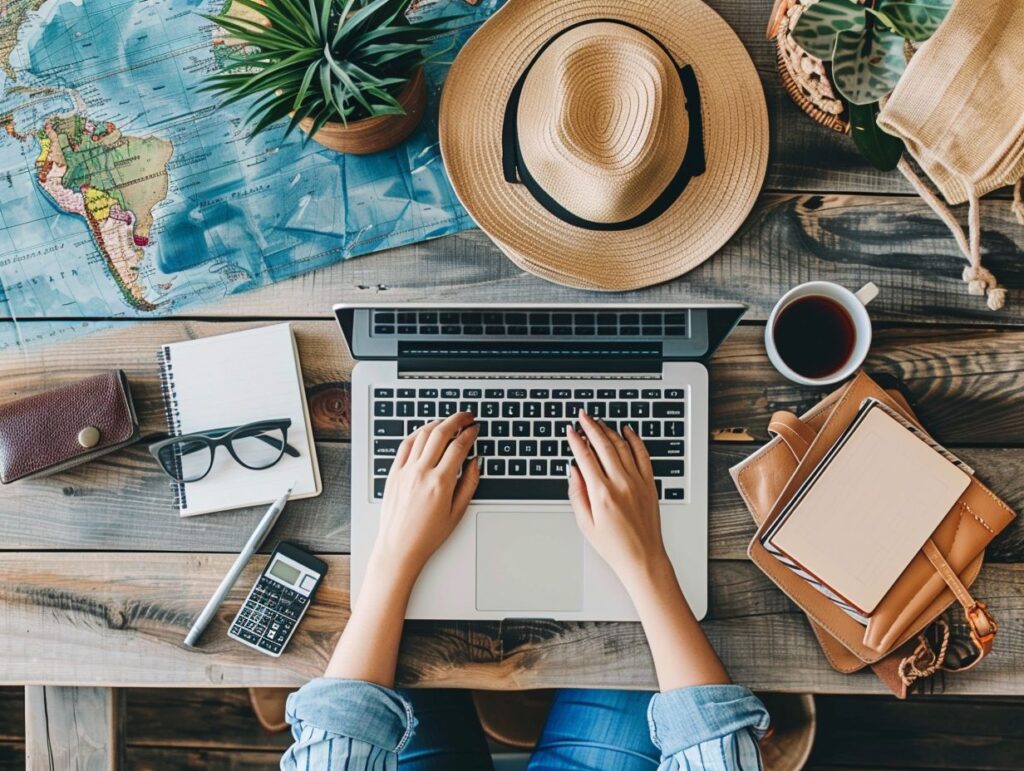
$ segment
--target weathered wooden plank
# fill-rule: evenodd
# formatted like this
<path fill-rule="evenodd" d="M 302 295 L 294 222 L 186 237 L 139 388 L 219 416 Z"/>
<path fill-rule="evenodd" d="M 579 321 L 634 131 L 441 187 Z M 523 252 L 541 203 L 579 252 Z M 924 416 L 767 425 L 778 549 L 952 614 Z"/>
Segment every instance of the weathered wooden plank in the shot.
<path fill-rule="evenodd" d="M 25 552 L 0 557 L 0 649 L 6 664 L 0 678 L 5 683 L 191 687 L 220 686 L 294 686 L 321 672 L 347 615 L 347 557 L 326 556 L 330 569 L 322 590 L 285 655 L 275 661 L 228 640 L 223 631 L 264 561 L 254 559 L 197 651 L 186 649 L 180 641 L 232 559 L 232 555 L 132 554 L 40 554 Z M 654 687 L 654 674 L 643 633 L 638 624 L 511 621 L 505 622 L 412 622 L 406 626 L 398 680 L 405 685 L 518 689 L 544 687 Z M 762 690 L 838 692 L 883 692 L 871 674 L 844 676 L 832 671 L 820 653 L 803 615 L 748 562 L 714 562 L 711 569 L 711 612 L 704 626 L 736 680 Z M 986 598 L 1004 625 L 993 655 L 973 673 L 935 684 L 950 693 L 1016 694 L 1024 690 L 1024 566 L 989 565 L 976 585 L 977 595 Z"/>
<path fill-rule="evenodd" d="M 56 769 L 72 771 L 114 771 L 124 767 L 125 750 L 123 726 L 124 722 L 123 700 L 117 689 L 101 687 L 74 687 L 33 685 L 25 688 L 25 750 L 27 771 L 52 771 Z"/>
<path fill-rule="evenodd" d="M 50 550 L 228 551 L 237 549 L 263 513 L 263 506 L 181 520 L 174 512 L 166 480 L 144 451 L 137 448 L 102 459 L 88 467 L 20 486 L 17 494 L 3 499 L 4 509 L 0 521 L 0 543 L 5 549 Z M 280 539 L 294 540 L 319 553 L 347 553 L 350 546 L 349 445 L 323 442 L 317 446 L 325 488 L 321 497 L 293 501 L 262 549 L 268 553 Z M 710 555 L 712 559 L 743 559 L 755 529 L 728 473 L 728 468 L 753 452 L 757 445 L 718 443 L 711 447 Z M 1013 509 L 1024 512 L 1024 477 L 1020 473 L 1024 448 L 964 448 L 957 451 Z M 1024 520 L 1017 519 L 994 541 L 987 554 L 990 562 L 1024 562 Z"/>
<path fill-rule="evenodd" d="M 793 285 L 811 279 L 829 279 L 855 288 L 872 279 L 884 290 L 872 306 L 873 315 L 880 319 L 921 322 L 957 321 L 1024 325 L 1024 305 L 1012 295 L 1002 312 L 990 312 L 980 298 L 969 296 L 960 277 L 964 262 L 947 230 L 918 198 L 838 194 L 764 194 L 743 227 L 715 257 L 676 281 L 635 292 L 612 294 L 578 291 L 546 282 L 515 267 L 482 233 L 475 231 L 366 256 L 263 289 L 233 296 L 215 304 L 188 309 L 190 316 L 295 317 L 328 316 L 333 302 L 477 301 L 482 302 L 657 302 L 738 301 L 751 305 L 750 318 L 765 319 L 776 299 Z M 987 201 L 982 204 L 984 261 L 1012 291 L 1024 287 L 1024 228 L 1014 219 L 1005 201 Z"/>
<path fill-rule="evenodd" d="M 866 367 L 870 372 L 891 375 L 903 383 L 925 423 L 945 443 L 1009 445 L 1024 443 L 1024 329 L 928 326 L 908 327 L 879 326 Z M 0 352 L 0 401 L 5 401 L 111 368 L 123 368 L 130 378 L 144 434 L 165 430 L 155 353 L 161 343 L 236 331 L 268 322 L 202 321 L 165 320 L 136 324 L 125 323 L 71 342 L 39 347 L 19 354 Z M 766 440 L 768 419 L 774 410 L 785 409 L 802 413 L 829 390 L 791 384 L 773 369 L 764 351 L 762 324 L 745 324 L 734 331 L 712 360 L 711 428 L 744 427 L 755 439 Z M 319 439 L 340 440 L 348 438 L 349 404 L 348 385 L 352 362 L 335 322 L 326 320 L 294 321 L 315 433 Z"/>

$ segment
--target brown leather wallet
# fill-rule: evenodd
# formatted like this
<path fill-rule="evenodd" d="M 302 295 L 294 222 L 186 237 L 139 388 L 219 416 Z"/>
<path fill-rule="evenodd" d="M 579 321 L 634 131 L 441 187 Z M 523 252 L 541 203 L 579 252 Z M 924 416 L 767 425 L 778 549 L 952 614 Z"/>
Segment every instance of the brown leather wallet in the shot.
<path fill-rule="evenodd" d="M 768 429 L 776 438 L 729 471 L 759 527 L 747 554 L 806 613 L 831 665 L 841 672 L 852 672 L 870 664 L 888 686 L 904 696 L 908 678 L 896 679 L 896 665 L 883 664 L 883 660 L 909 645 L 956 600 L 964 607 L 980 657 L 990 649 L 996 626 L 984 603 L 975 601 L 967 590 L 979 572 L 987 544 L 1012 521 L 1015 513 L 974 477 L 963 494 L 874 611 L 866 628 L 856 622 L 772 555 L 761 545 L 761 536 L 857 414 L 864 399 L 875 398 L 921 427 L 908 403 L 899 394 L 884 390 L 862 371 L 844 387 L 830 395 L 800 418 L 788 412 L 775 413 Z"/>
<path fill-rule="evenodd" d="M 123 371 L 115 370 L 22 399 L 0 405 L 0 482 L 6 484 L 19 480 L 63 471 L 116 450 L 134 441 L 138 435 L 139 428 L 127 378 Z"/>

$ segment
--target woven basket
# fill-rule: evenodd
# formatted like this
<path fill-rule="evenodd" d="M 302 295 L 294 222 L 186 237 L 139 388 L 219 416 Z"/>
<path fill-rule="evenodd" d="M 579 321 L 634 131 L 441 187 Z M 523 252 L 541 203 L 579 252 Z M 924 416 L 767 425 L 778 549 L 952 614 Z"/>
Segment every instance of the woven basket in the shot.
<path fill-rule="evenodd" d="M 849 133 L 849 123 L 845 107 L 830 79 L 825 63 L 802 49 L 794 40 L 790 32 L 803 10 L 818 0 L 776 0 L 768 30 L 768 37 L 777 41 L 777 64 L 784 86 L 795 103 L 816 122 L 838 132 Z"/>

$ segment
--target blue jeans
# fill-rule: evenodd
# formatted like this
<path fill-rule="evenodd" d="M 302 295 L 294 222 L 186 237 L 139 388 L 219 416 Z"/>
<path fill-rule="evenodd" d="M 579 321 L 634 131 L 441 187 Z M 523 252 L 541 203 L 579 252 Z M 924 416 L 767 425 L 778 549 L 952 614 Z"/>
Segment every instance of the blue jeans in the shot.
<path fill-rule="evenodd" d="M 660 754 L 651 741 L 646 712 L 653 693 L 649 692 L 563 689 L 557 692 L 540 739 L 529 765 L 530 771 L 649 771 L 658 767 Z M 401 692 L 411 702 L 418 721 L 415 735 L 399 755 L 399 768 L 405 771 L 491 770 L 494 766 L 468 691 L 411 689 Z"/>

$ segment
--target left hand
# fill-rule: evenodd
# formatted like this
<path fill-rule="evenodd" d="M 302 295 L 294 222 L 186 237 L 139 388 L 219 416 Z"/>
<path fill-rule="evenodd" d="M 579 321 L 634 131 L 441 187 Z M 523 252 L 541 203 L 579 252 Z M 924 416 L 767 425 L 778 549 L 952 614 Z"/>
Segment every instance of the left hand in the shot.
<path fill-rule="evenodd" d="M 467 462 L 467 456 L 480 431 L 470 413 L 458 412 L 443 420 L 435 420 L 419 428 L 407 437 L 400 445 L 386 482 L 375 552 L 392 566 L 398 565 L 417 576 L 427 561 L 453 531 L 465 512 L 480 480 L 480 468 L 477 462 Z"/>

